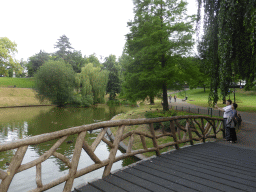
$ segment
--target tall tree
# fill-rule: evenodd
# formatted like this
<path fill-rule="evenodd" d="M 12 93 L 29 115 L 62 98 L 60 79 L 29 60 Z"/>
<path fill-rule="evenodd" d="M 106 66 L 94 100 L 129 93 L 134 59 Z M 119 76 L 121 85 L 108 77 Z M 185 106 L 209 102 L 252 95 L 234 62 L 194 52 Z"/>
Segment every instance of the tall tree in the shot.
<path fill-rule="evenodd" d="M 178 64 L 177 59 L 188 53 L 193 44 L 192 38 L 193 28 L 192 22 L 196 19 L 192 16 L 187 16 L 186 11 L 186 7 L 187 3 L 182 0 L 134 0 L 134 12 L 135 14 L 134 21 L 128 22 L 128 26 L 130 27 L 130 33 L 126 35 L 127 39 L 126 48 L 127 52 L 133 59 L 132 65 L 136 67 L 136 71 L 132 71 L 131 73 L 137 73 L 137 78 L 143 78 L 143 82 L 149 82 L 152 90 L 162 89 L 163 101 L 163 110 L 169 110 L 167 95 L 167 85 L 173 83 L 177 66 Z M 145 87 L 141 87 L 141 91 L 145 91 Z"/>
<path fill-rule="evenodd" d="M 103 64 L 105 70 L 109 71 L 109 75 L 106 92 L 109 93 L 109 100 L 114 100 L 116 96 L 116 94 L 120 93 L 121 85 L 120 77 L 120 73 L 121 69 L 118 62 L 116 60 L 116 56 L 114 55 L 110 55 L 110 56 L 105 58 L 105 62 Z"/>
<path fill-rule="evenodd" d="M 252 0 L 232 0 L 228 1 L 224 0 L 214 0 L 210 1 L 206 0 L 198 0 L 198 33 L 200 30 L 200 24 L 202 19 L 201 14 L 201 7 L 204 6 L 204 33 L 198 49 L 202 59 L 211 71 L 211 83 L 209 99 L 209 105 L 218 102 L 218 87 L 221 87 L 221 94 L 223 98 L 228 94 L 228 90 L 231 83 L 234 79 L 233 78 L 238 78 L 245 79 L 247 83 L 246 85 L 246 89 L 250 89 L 253 85 L 256 75 L 256 69 L 255 60 L 256 56 L 255 52 L 256 32 L 255 30 L 256 26 L 256 1 Z"/>
<path fill-rule="evenodd" d="M 18 52 L 16 46 L 17 48 L 17 44 L 14 42 L 13 42 L 6 37 L 0 37 L 0 75 L 3 75 L 8 76 L 8 72 L 10 68 L 13 70 L 18 71 L 22 71 L 21 68 L 20 64 L 13 58 L 13 55 Z"/>
<path fill-rule="evenodd" d="M 71 47 L 71 43 L 69 41 L 69 37 L 68 39 L 66 35 L 62 35 L 58 40 L 56 44 L 55 43 L 54 48 L 58 49 L 55 54 L 59 58 L 63 58 L 61 59 L 67 60 L 67 55 L 68 55 L 72 52 L 70 51 L 74 48 Z"/>
<path fill-rule="evenodd" d="M 68 60 L 67 58 L 67 60 L 72 66 L 74 71 L 77 73 L 81 73 L 81 68 L 84 67 L 87 61 L 87 59 L 83 57 L 81 51 L 72 50 L 74 51 L 67 55 Z"/>
<path fill-rule="evenodd" d="M 32 75 L 33 77 L 36 71 L 37 73 L 37 71 L 40 67 L 41 66 L 50 59 L 50 54 L 47 53 L 41 50 L 40 51 L 40 52 L 30 57 L 29 57 L 27 66 L 28 70 L 28 76 L 32 77 Z"/>

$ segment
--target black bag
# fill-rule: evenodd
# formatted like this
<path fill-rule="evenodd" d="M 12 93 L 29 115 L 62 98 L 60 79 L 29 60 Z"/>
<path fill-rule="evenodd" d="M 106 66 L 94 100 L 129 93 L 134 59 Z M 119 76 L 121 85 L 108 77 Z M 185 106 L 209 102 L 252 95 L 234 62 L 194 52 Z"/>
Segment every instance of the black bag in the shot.
<path fill-rule="evenodd" d="M 242 119 L 240 114 L 237 114 L 237 117 L 234 117 L 233 120 L 237 128 L 239 128 L 241 125 Z"/>

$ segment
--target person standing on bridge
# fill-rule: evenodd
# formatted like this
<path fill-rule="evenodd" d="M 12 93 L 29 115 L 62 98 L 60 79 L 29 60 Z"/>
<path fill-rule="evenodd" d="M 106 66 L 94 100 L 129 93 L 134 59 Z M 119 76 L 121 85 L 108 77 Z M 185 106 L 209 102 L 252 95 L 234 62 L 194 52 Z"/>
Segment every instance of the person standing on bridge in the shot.
<path fill-rule="evenodd" d="M 232 143 L 236 143 L 237 141 L 236 131 L 235 129 L 237 122 L 237 117 L 238 119 L 237 112 L 236 110 L 238 105 L 235 103 L 234 102 L 231 106 L 232 110 L 232 116 L 228 118 L 227 123 L 227 127 L 231 128 L 230 129 L 230 136 L 229 141 Z"/>
<path fill-rule="evenodd" d="M 223 122 L 225 133 L 225 140 L 229 141 L 230 139 L 230 128 L 226 126 L 227 120 L 228 117 L 232 116 L 232 110 L 231 106 L 232 102 L 231 100 L 227 100 L 226 103 L 227 106 L 223 108 L 219 108 L 217 105 L 217 104 L 216 102 L 215 107 L 219 110 L 224 112 L 223 116 L 224 120 Z"/>

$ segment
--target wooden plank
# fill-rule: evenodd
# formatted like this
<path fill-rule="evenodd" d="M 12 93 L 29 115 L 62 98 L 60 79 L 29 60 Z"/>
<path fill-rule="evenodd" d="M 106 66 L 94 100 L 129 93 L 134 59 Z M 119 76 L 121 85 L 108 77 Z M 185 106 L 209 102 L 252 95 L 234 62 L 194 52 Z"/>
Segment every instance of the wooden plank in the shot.
<path fill-rule="evenodd" d="M 251 176 L 245 175 L 241 172 L 234 172 L 237 170 L 232 169 L 228 169 L 224 166 L 219 167 L 218 165 L 207 164 L 203 161 L 203 157 L 201 160 L 193 160 L 193 157 L 189 158 L 184 158 L 184 156 L 177 161 L 177 156 L 168 156 L 167 158 L 165 154 L 158 158 L 157 157 L 156 161 L 161 160 L 161 162 L 164 162 L 168 164 L 171 164 L 178 167 L 182 167 L 186 169 L 192 169 L 193 171 L 206 173 L 207 174 L 217 174 L 219 178 L 230 179 L 230 177 L 235 179 L 234 180 L 238 179 L 237 180 L 237 182 L 243 183 L 249 186 L 251 185 L 252 186 L 256 187 L 256 178 Z"/>
<path fill-rule="evenodd" d="M 94 187 L 89 184 L 86 185 L 81 187 L 75 188 L 74 187 L 74 192 L 102 192 L 102 191 Z"/>
<path fill-rule="evenodd" d="M 239 191 L 243 190 L 248 191 L 253 191 L 256 189 L 256 185 L 255 187 L 242 184 L 244 180 L 237 178 L 232 178 L 231 182 L 230 177 L 228 174 L 221 174 L 217 172 L 213 172 L 211 171 L 198 168 L 196 169 L 193 167 L 189 166 L 185 166 L 182 164 L 177 165 L 170 163 L 172 161 L 166 162 L 162 160 L 164 159 L 153 159 L 151 163 L 150 164 L 151 167 L 153 162 L 155 167 L 159 168 L 159 167 L 163 168 L 170 173 L 171 172 L 179 172 L 180 175 L 184 174 L 188 175 L 190 179 L 194 178 L 195 181 L 200 180 L 208 186 L 219 190 L 232 191 Z"/>
<path fill-rule="evenodd" d="M 195 192 L 199 190 L 197 190 L 190 188 L 187 187 L 182 184 L 180 184 L 176 182 L 172 179 L 167 178 L 164 174 L 162 176 L 161 173 L 159 175 L 153 171 L 151 172 L 153 173 L 149 173 L 139 170 L 136 166 L 133 168 L 129 168 L 124 170 L 124 172 L 130 173 L 132 176 L 136 176 L 137 177 L 161 186 L 166 188 L 166 190 L 164 189 L 162 190 L 166 191 L 167 189 L 175 191 L 190 192 Z M 155 190 L 157 191 L 161 190 L 159 188 Z M 155 174 L 157 175 L 154 175 Z"/>
<path fill-rule="evenodd" d="M 193 189 L 193 190 L 204 191 L 220 191 L 208 186 L 204 184 L 206 183 L 196 182 L 192 179 L 188 177 L 188 175 L 183 174 L 179 174 L 179 172 L 170 171 L 170 173 L 168 169 L 168 173 L 165 169 L 164 171 L 157 169 L 155 165 L 153 164 L 152 163 L 152 167 L 148 166 L 145 166 L 141 164 L 139 164 L 135 167 L 134 168 L 136 169 L 147 173 L 158 177 L 163 178 L 167 180 L 182 186 Z M 164 170 L 164 167 L 163 168 Z"/>
<path fill-rule="evenodd" d="M 162 186 L 154 181 L 151 180 L 149 181 L 145 178 L 138 177 L 133 174 L 128 173 L 126 168 L 124 171 L 120 171 L 116 173 L 115 172 L 115 177 L 116 176 L 131 183 L 135 185 L 137 185 L 148 190 L 153 191 L 172 191 L 167 188 Z"/>
<path fill-rule="evenodd" d="M 105 192 L 115 192 L 113 191 L 120 192 L 124 192 L 126 191 L 121 188 L 105 181 L 103 180 L 98 180 L 89 184 L 91 185 L 98 188 L 99 189 Z"/>
<path fill-rule="evenodd" d="M 108 177 L 104 178 L 105 181 L 121 188 L 127 191 L 142 192 L 148 192 L 150 191 L 142 187 L 135 185 L 134 184 L 123 179 L 114 175 L 109 175 Z"/>

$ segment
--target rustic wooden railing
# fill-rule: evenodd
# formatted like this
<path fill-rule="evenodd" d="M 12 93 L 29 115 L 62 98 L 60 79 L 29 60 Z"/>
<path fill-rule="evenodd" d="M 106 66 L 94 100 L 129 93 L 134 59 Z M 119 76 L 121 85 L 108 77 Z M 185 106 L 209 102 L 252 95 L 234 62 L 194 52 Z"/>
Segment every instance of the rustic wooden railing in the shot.
<path fill-rule="evenodd" d="M 189 142 L 192 146 L 196 140 L 204 142 L 208 138 L 216 138 L 217 133 L 223 130 L 223 118 L 213 118 L 205 116 L 176 116 L 176 117 L 145 119 L 136 119 L 126 120 L 108 121 L 75 127 L 55 132 L 40 135 L 7 143 L 2 143 L 0 146 L 0 152 L 17 149 L 15 154 L 11 161 L 7 171 L 1 170 L 0 168 L 0 177 L 1 181 L 0 188 L 0 192 L 6 192 L 15 174 L 35 166 L 36 168 L 36 182 L 37 188 L 30 191 L 34 192 L 43 191 L 65 182 L 65 185 L 63 191 L 67 192 L 71 191 L 74 179 L 97 169 L 104 167 L 103 177 L 109 175 L 114 162 L 121 160 L 129 156 L 155 151 L 158 157 L 160 154 L 160 150 L 169 146 L 175 146 L 176 149 L 179 149 L 179 144 Z M 41 168 L 41 164 L 51 156 L 54 156 L 64 162 L 69 168 L 69 173 L 49 183 L 45 184 L 42 183 Z M 37 159 L 25 164 L 21 164 L 29 145 L 35 145 L 49 141 L 57 139 L 59 140 L 46 152 Z M 67 138 L 68 136 L 78 134 L 76 141 L 72 159 L 71 161 L 61 153 L 56 152 L 56 150 Z M 110 152 L 109 157 L 104 160 L 101 160 L 93 153 L 101 141 L 105 142 L 110 148 Z M 77 170 L 79 159 L 83 148 L 94 162 L 95 163 L 79 170 Z M 150 134 L 136 130 L 124 133 L 126 126 L 138 125 L 142 124 L 149 124 Z M 90 147 L 88 143 L 85 139 L 85 137 L 88 131 L 96 130 L 97 129 L 102 129 Z M 119 143 L 130 136 L 129 144 L 126 152 L 116 157 Z M 166 132 L 164 129 L 156 134 L 153 125 L 155 123 L 161 123 L 163 129 L 163 123 L 167 121 L 170 121 L 170 131 Z M 105 137 L 107 129 L 111 127 L 118 127 L 115 137 L 115 141 L 111 142 Z M 143 148 L 142 149 L 132 150 L 134 135 L 139 135 L 140 137 Z M 164 144 L 158 144 L 158 139 L 166 136 L 172 138 L 172 141 Z M 154 147 L 148 148 L 144 138 L 151 138 Z M 184 118 L 186 121 L 186 125 L 182 126 L 179 122 Z"/>

